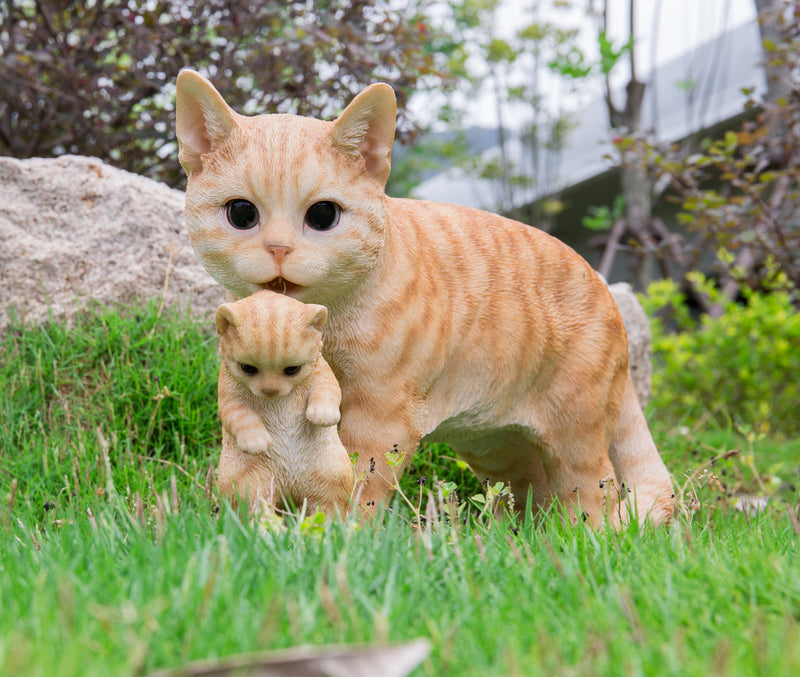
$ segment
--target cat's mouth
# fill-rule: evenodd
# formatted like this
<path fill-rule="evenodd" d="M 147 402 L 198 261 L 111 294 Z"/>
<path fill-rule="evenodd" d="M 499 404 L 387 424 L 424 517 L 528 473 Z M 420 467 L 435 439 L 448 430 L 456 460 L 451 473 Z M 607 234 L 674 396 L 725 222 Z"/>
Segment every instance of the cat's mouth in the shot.
<path fill-rule="evenodd" d="M 270 281 L 262 283 L 261 286 L 265 289 L 278 293 L 284 294 L 288 296 L 293 296 L 302 290 L 302 287 L 289 281 L 282 277 L 278 277 Z"/>

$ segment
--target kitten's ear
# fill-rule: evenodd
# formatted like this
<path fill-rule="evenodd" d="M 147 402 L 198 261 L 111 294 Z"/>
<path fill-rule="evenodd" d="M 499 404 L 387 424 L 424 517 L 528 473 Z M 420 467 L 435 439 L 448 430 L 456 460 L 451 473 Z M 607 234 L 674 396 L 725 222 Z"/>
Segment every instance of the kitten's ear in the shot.
<path fill-rule="evenodd" d="M 202 155 L 212 151 L 226 140 L 235 126 L 235 113 L 227 104 L 219 93 L 207 79 L 195 71 L 188 69 L 179 72 L 176 89 L 176 133 L 179 145 L 179 161 L 189 176 L 202 170 Z"/>
<path fill-rule="evenodd" d="M 215 320 L 218 333 L 220 335 L 224 334 L 229 326 L 237 326 L 237 312 L 233 303 L 225 303 L 219 307 L 216 313 Z"/>
<path fill-rule="evenodd" d="M 392 88 L 386 84 L 374 84 L 362 91 L 347 107 L 335 122 L 331 136 L 334 147 L 354 159 L 363 158 L 368 174 L 383 186 L 387 181 L 390 171 L 391 150 L 395 132 L 396 100 Z"/>
<path fill-rule="evenodd" d="M 308 321 L 308 326 L 316 329 L 321 332 L 328 318 L 328 311 L 325 306 L 313 304 L 307 304 L 306 310 Z"/>

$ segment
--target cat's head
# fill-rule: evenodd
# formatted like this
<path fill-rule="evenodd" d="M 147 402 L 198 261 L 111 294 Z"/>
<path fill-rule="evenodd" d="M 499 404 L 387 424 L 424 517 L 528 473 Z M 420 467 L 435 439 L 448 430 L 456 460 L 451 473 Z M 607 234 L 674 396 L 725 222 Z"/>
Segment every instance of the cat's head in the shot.
<path fill-rule="evenodd" d="M 302 301 L 332 305 L 349 295 L 375 266 L 385 238 L 385 184 L 389 174 L 391 149 L 395 127 L 396 104 L 392 88 L 384 84 L 371 85 L 359 94 L 336 121 L 330 122 L 290 115 L 241 116 L 231 109 L 209 81 L 192 70 L 183 70 L 177 79 L 176 128 L 182 165 L 189 178 L 186 194 L 186 220 L 192 244 L 203 265 L 217 281 L 239 298 L 263 289 L 284 293 Z"/>
<path fill-rule="evenodd" d="M 329 314 L 324 306 L 302 303 L 286 296 L 268 291 L 263 291 L 238 301 L 221 305 L 216 314 L 216 324 L 220 339 L 220 353 L 233 377 L 246 386 L 257 398 L 284 398 L 308 378 L 321 354 L 322 342 L 322 329 Z"/>

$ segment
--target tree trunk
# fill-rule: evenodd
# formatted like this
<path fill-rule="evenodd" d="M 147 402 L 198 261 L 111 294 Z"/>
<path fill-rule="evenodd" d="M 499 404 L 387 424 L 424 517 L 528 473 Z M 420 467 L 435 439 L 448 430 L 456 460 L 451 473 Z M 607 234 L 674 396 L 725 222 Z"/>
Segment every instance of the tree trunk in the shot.
<path fill-rule="evenodd" d="M 782 63 L 780 59 L 776 61 L 770 58 L 768 46 L 779 44 L 784 40 L 781 28 L 782 18 L 781 14 L 786 8 L 785 3 L 780 0 L 753 0 L 758 14 L 758 20 L 761 43 L 764 48 L 763 65 L 766 79 L 767 89 L 765 98 L 767 102 L 776 102 L 782 99 L 788 99 L 793 89 L 791 70 L 786 64 Z M 768 120 L 768 124 L 771 128 L 770 137 L 775 138 L 785 138 L 786 122 L 784 118 L 774 115 Z M 780 164 L 782 158 L 776 157 L 772 159 Z"/>
<path fill-rule="evenodd" d="M 621 186 L 625 204 L 625 220 L 628 232 L 641 248 L 631 267 L 632 284 L 637 290 L 644 291 L 651 280 L 650 265 L 654 243 L 651 225 L 652 208 L 651 182 L 640 160 L 643 156 L 641 139 L 642 129 L 641 116 L 646 85 L 637 79 L 634 47 L 629 51 L 631 76 L 626 88 L 625 106 L 621 110 L 614 105 L 609 87 L 609 81 L 606 77 L 606 98 L 611 126 L 624 128 L 625 133 L 634 139 L 633 145 L 622 153 Z M 615 253 L 608 248 L 616 248 L 619 238 L 609 238 L 602 259 L 604 268 L 610 272 Z M 634 36 L 635 24 L 635 0 L 629 0 L 630 35 Z M 607 7 L 606 3 L 603 19 L 605 25 Z"/>

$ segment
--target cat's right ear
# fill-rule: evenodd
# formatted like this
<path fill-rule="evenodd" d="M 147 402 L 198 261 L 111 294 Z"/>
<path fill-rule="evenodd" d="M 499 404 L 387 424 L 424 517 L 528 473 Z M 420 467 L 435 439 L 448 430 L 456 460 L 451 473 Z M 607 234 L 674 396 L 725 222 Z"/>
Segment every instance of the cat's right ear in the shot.
<path fill-rule="evenodd" d="M 237 326 L 236 309 L 232 303 L 225 303 L 219 307 L 216 313 L 215 320 L 218 334 L 223 335 L 229 326 Z"/>
<path fill-rule="evenodd" d="M 380 83 L 369 86 L 356 96 L 335 122 L 331 136 L 334 147 L 354 159 L 363 159 L 365 168 L 368 174 L 382 185 L 386 184 L 390 171 L 392 146 L 395 132 L 396 116 L 396 100 L 393 89 L 387 84 Z"/>
<path fill-rule="evenodd" d="M 207 79 L 197 72 L 189 69 L 184 69 L 178 74 L 176 90 L 176 133 L 179 145 L 179 161 L 189 176 L 202 170 L 202 156 L 212 151 L 226 140 L 235 126 L 235 113 L 227 104 L 219 93 Z"/>

